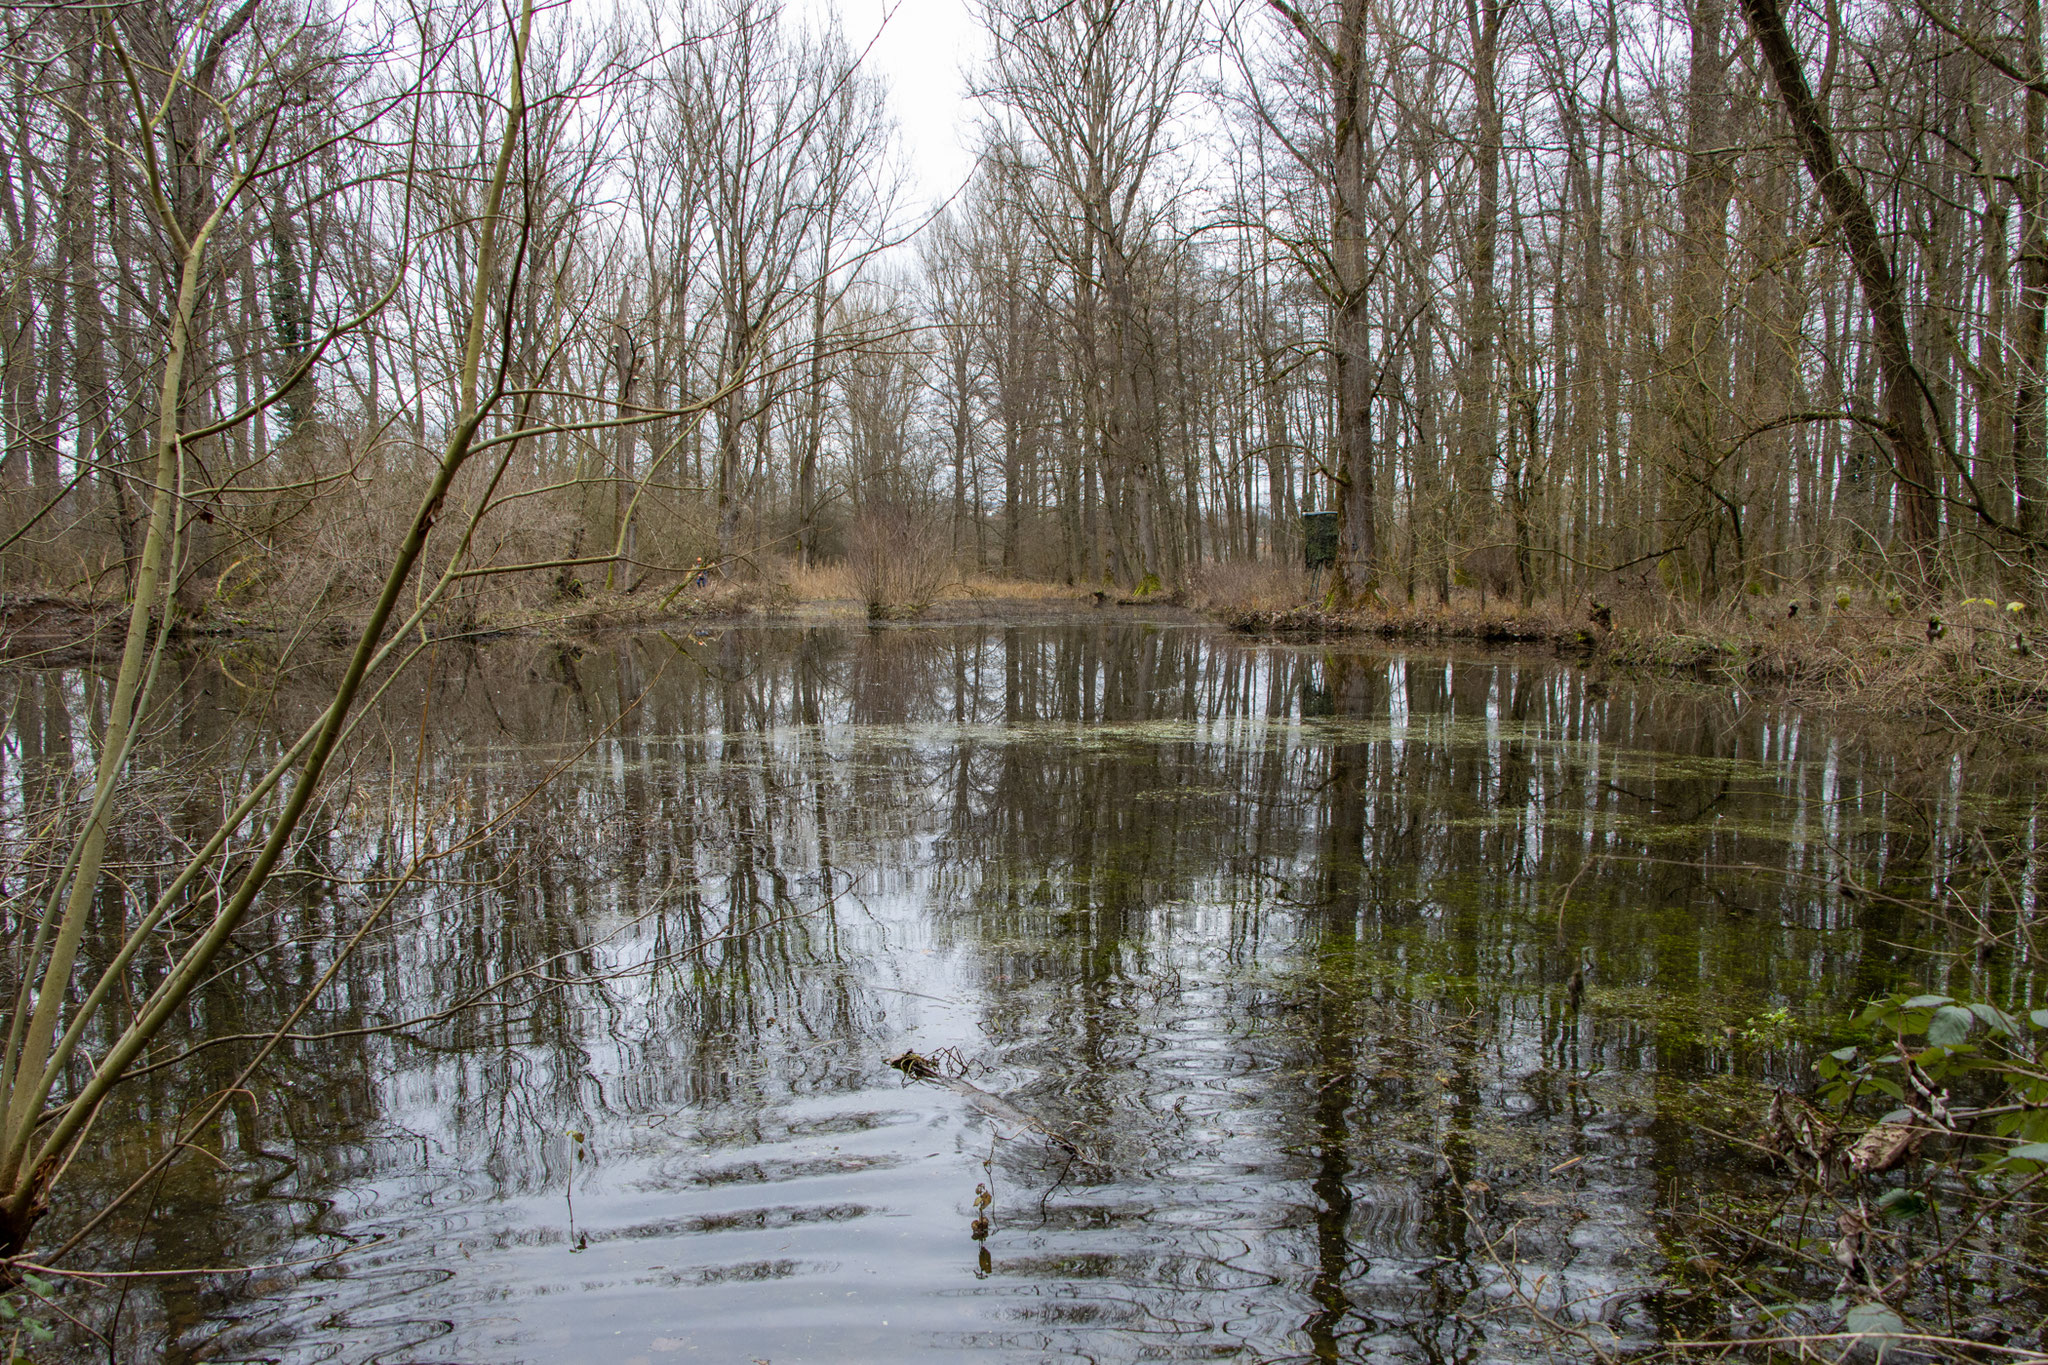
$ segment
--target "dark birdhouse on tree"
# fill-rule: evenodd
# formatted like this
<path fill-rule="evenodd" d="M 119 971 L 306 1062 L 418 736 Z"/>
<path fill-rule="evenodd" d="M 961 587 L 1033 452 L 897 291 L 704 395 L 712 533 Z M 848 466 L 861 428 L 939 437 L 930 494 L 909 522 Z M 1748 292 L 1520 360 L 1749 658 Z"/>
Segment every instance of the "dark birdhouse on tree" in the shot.
<path fill-rule="evenodd" d="M 1312 574 L 1334 564 L 1337 557 L 1338 543 L 1338 514 L 1332 511 L 1303 514 L 1300 519 L 1305 566 Z"/>

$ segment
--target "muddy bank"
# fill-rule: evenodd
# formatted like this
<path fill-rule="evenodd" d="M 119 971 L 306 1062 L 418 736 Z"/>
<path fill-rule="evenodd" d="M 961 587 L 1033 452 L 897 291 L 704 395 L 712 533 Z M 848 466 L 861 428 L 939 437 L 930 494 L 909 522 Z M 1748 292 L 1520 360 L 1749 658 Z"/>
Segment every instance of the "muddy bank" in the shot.
<path fill-rule="evenodd" d="M 1605 666 L 1732 685 L 1804 706 L 1932 718 L 1957 728 L 1999 727 L 2031 740 L 2048 738 L 2048 640 L 2036 643 L 2031 612 L 1981 599 L 1967 599 L 1914 612 L 1842 609 L 1807 603 L 1664 623 L 1630 622 L 1598 603 L 1576 619 L 1554 611 L 1477 610 L 1332 612 L 1308 605 L 1276 609 L 1218 609 L 1211 615 L 1240 634 L 1543 645 Z"/>
<path fill-rule="evenodd" d="M 436 640 L 533 638 L 574 640 L 621 633 L 773 621 L 842 625 L 868 622 L 865 604 L 853 598 L 807 598 L 750 585 L 718 585 L 692 593 L 592 594 L 533 610 L 472 616 L 456 612 L 436 613 L 422 629 Z M 128 618 L 126 605 L 44 595 L 0 596 L 0 661 L 43 666 L 94 665 L 117 658 Z M 1201 613 L 1163 601 L 1125 602 L 1082 591 L 1009 592 L 972 589 L 944 598 L 912 616 L 871 623 L 877 626 L 991 624 L 1027 625 L 1089 620 L 1193 623 L 1211 619 Z M 336 648 L 352 642 L 361 626 L 358 615 L 338 610 L 326 613 L 204 612 L 174 623 L 171 639 L 192 644 L 239 639 L 296 639 Z"/>

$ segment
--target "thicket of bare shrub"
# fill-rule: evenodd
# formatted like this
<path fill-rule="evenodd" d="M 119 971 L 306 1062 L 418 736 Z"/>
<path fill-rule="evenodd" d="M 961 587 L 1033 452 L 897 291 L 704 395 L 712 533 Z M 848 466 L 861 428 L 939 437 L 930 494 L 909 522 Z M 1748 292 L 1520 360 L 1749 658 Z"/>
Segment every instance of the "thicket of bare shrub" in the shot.
<path fill-rule="evenodd" d="M 1290 562 L 1236 560 L 1199 565 L 1192 574 L 1187 597 L 1188 605 L 1208 611 L 1281 611 L 1300 605 L 1311 597 L 1310 575 Z"/>
<path fill-rule="evenodd" d="M 870 620 L 913 619 L 921 615 L 958 579 L 945 534 L 934 519 L 908 503 L 874 503 L 863 509 L 854 519 L 847 532 L 847 568 Z"/>
<path fill-rule="evenodd" d="M 617 509 L 633 491 L 604 478 L 565 485 L 542 469 L 509 472 L 489 493 L 494 507 L 480 524 L 464 570 L 433 615 L 436 629 L 516 626 L 604 605 L 701 614 L 711 602 L 741 609 L 765 601 L 762 577 L 742 561 L 722 564 L 716 558 L 716 515 L 693 490 L 651 490 L 636 506 L 628 552 L 615 556 Z M 296 626 L 354 623 L 371 607 L 382 580 L 363 546 L 388 543 L 401 532 L 427 485 L 427 473 L 400 459 L 335 449 L 314 493 L 290 498 L 261 485 L 237 490 L 217 503 L 209 544 L 186 567 L 188 609 L 222 622 Z M 121 540 L 109 520 L 84 541 L 89 557 L 79 554 L 80 531 L 71 532 L 69 566 L 27 537 L 16 547 L 18 582 L 46 584 L 56 594 L 94 599 L 120 595 L 123 585 Z M 447 502 L 465 510 L 484 497 L 490 472 L 476 467 L 459 476 Z M 573 562 L 528 573 L 508 572 L 517 565 L 552 565 Z"/>

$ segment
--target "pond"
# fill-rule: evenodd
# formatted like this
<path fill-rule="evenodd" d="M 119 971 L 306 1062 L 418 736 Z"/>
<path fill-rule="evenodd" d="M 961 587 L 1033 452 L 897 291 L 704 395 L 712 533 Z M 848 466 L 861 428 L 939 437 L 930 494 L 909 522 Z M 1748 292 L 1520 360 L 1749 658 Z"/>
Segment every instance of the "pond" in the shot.
<path fill-rule="evenodd" d="M 1721 688 L 1609 678 L 1554 657 L 1251 641 L 1196 624 L 1103 619 L 881 628 L 749 624 L 572 646 L 444 644 L 373 711 L 284 892 L 185 1023 L 186 1041 L 264 1031 L 313 986 L 375 905 L 383 916 L 249 1095 L 76 1263 L 259 1271 L 131 1282 L 99 1358 L 385 1362 L 1386 1360 L 1485 1361 L 1647 1346 L 1718 1321 L 1688 1277 L 1685 1225 L 1709 1199 L 1772 1178 L 1766 1161 L 1722 1135 L 1750 1133 L 1773 1085 L 1796 1088 L 1863 998 L 1908 983 L 2029 998 L 2028 962 L 1958 949 L 1954 930 L 1858 889 L 1935 887 L 1995 848 L 2031 911 L 2039 766 L 1908 727 L 1846 729 Z M 168 785 L 126 844 L 180 838 L 307 714 L 320 670 L 232 652 L 189 666 L 161 733 L 217 749 L 218 789 Z M 8 677 L 7 794 L 19 814 L 81 768 L 97 679 L 55 670 Z M 231 1083 L 247 1044 L 226 1043 L 143 1079 L 80 1159 L 82 1205 L 131 1181 L 198 1095 Z M 935 1081 L 888 1064 L 910 1050 L 929 1060 Z"/>

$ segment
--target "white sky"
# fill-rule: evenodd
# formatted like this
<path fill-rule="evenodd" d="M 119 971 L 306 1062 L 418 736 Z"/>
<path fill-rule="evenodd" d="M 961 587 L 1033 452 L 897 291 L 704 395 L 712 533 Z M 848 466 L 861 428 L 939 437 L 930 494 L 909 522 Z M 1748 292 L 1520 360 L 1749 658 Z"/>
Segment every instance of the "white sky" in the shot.
<path fill-rule="evenodd" d="M 866 49 L 865 66 L 885 82 L 912 177 L 912 201 L 940 201 L 957 191 L 972 167 L 969 145 L 978 107 L 965 93 L 966 74 L 981 52 L 983 35 L 965 0 L 799 0 L 799 7 L 836 15 L 847 44 L 857 54 Z"/>

